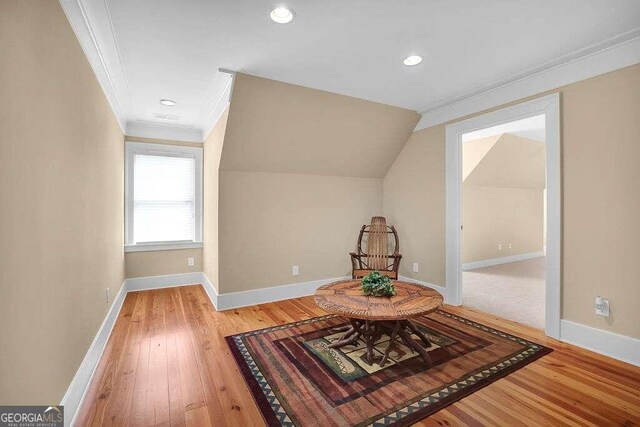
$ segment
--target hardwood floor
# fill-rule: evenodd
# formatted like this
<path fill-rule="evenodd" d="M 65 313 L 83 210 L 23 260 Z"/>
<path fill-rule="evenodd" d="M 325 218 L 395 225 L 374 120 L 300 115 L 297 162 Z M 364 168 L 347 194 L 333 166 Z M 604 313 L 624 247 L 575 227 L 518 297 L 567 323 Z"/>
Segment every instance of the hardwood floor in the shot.
<path fill-rule="evenodd" d="M 128 293 L 78 416 L 77 425 L 179 425 L 196 426 L 219 425 L 262 426 L 264 422 L 224 341 L 224 336 L 326 314 L 308 297 L 220 312 L 215 312 L 201 285 Z M 448 311 L 554 348 L 554 352 L 507 376 L 421 421 L 418 425 L 640 425 L 640 368 L 627 364 L 545 337 L 540 331 L 466 308 L 446 306 Z"/>

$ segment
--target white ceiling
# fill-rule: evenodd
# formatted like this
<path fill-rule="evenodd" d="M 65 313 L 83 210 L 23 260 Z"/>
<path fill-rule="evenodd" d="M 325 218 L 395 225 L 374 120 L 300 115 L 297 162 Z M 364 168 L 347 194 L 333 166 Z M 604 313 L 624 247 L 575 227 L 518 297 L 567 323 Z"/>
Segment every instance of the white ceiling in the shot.
<path fill-rule="evenodd" d="M 286 25 L 275 24 L 267 17 L 274 3 L 256 0 L 135 0 L 60 0 L 94 68 L 105 68 L 96 71 L 121 122 L 128 129 L 156 129 L 160 137 L 168 128 L 181 130 L 185 139 L 202 139 L 226 104 L 231 85 L 229 75 L 217 71 L 222 68 L 420 111 L 433 109 L 526 73 L 589 53 L 596 47 L 603 48 L 638 38 L 640 34 L 640 0 L 457 0 L 348 0 L 282 0 L 297 13 L 294 22 Z M 416 67 L 405 67 L 401 61 L 409 54 L 421 54 L 425 60 Z M 159 98 L 175 99 L 179 104 L 174 107 L 160 106 Z M 156 118 L 154 113 L 178 117 Z"/>
<path fill-rule="evenodd" d="M 462 135 L 462 140 L 464 143 L 496 135 L 506 134 L 507 133 L 525 138 L 543 142 L 545 141 L 545 115 L 541 114 L 523 119 L 510 122 L 479 130 L 467 133 Z"/>

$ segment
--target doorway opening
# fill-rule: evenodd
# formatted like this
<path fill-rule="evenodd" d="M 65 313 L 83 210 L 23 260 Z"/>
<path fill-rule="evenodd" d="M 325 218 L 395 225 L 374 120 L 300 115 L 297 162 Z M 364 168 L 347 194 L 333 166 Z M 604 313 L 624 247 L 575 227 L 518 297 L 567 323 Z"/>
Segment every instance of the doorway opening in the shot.
<path fill-rule="evenodd" d="M 463 305 L 544 330 L 545 278 L 545 205 L 546 177 L 545 154 L 545 114 L 533 116 L 462 134 L 462 277 Z"/>
<path fill-rule="evenodd" d="M 478 309 L 544 329 L 548 336 L 558 338 L 560 334 L 560 249 L 561 227 L 559 94 L 553 94 L 449 125 L 446 129 L 446 274 L 447 302 L 456 305 L 467 304 Z"/>

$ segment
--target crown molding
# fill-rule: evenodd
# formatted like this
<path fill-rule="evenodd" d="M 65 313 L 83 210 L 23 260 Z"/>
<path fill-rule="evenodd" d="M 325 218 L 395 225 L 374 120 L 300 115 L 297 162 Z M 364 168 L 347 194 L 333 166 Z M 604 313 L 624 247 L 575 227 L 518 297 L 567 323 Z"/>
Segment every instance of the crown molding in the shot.
<path fill-rule="evenodd" d="M 640 63 L 640 27 L 626 33 L 571 53 L 510 77 L 476 89 L 465 94 L 425 108 L 420 111 L 422 117 L 413 131 L 416 131 L 528 97 L 629 66 Z"/>
<path fill-rule="evenodd" d="M 203 143 L 203 138 L 202 130 L 198 127 L 182 125 L 166 125 L 159 123 L 148 121 L 130 121 L 126 123 L 125 133 L 127 136 L 160 139 L 188 142 Z"/>
<path fill-rule="evenodd" d="M 202 141 L 206 140 L 213 128 L 220 118 L 231 101 L 235 79 L 235 72 L 221 69 L 219 71 L 225 81 L 223 91 L 213 100 L 204 105 L 214 105 L 204 116 L 203 124 Z"/>
<path fill-rule="evenodd" d="M 181 141 L 202 143 L 204 134 L 208 134 L 228 104 L 231 93 L 233 78 L 227 70 L 216 71 L 209 88 L 210 95 L 205 103 L 200 126 L 170 124 L 136 119 L 134 112 L 129 85 L 114 29 L 109 6 L 109 0 L 59 0 L 65 14 L 116 118 L 124 134 L 129 136 L 176 140 Z"/>
<path fill-rule="evenodd" d="M 107 0 L 89 3 L 82 0 L 59 0 L 62 8 L 91 67 L 116 118 L 124 134 L 125 131 L 127 119 L 132 108 L 129 87 L 124 71 L 113 28 Z M 108 31 L 99 31 L 91 22 L 102 22 L 106 24 L 99 28 L 108 28 Z"/>

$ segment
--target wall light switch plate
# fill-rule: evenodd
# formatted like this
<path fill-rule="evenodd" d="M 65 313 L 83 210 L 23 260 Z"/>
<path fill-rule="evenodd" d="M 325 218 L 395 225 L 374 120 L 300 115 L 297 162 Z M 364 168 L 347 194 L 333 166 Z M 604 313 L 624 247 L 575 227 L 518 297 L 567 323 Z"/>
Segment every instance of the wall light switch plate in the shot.
<path fill-rule="evenodd" d="M 419 272 L 419 264 L 416 262 L 414 262 L 413 265 L 413 272 L 415 273 Z"/>
<path fill-rule="evenodd" d="M 292 266 L 292 275 L 294 276 L 298 276 L 299 274 L 299 266 Z"/>
<path fill-rule="evenodd" d="M 596 315 L 599 315 L 605 317 L 609 317 L 610 315 L 610 307 L 609 300 L 607 300 L 599 296 L 597 296 L 595 300 L 595 311 Z"/>

